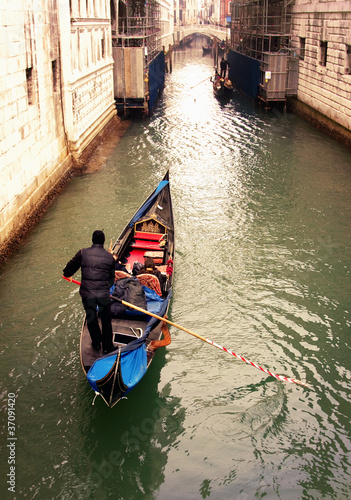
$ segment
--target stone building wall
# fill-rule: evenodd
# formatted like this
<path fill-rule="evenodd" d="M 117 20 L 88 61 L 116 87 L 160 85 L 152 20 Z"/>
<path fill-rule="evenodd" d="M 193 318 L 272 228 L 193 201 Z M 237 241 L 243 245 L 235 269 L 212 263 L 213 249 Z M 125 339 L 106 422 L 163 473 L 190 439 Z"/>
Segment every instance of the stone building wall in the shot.
<path fill-rule="evenodd" d="M 110 16 L 110 0 L 70 0 L 0 0 L 0 111 L 1 115 L 0 126 L 0 258 L 3 253 L 3 248 L 11 244 L 14 236 L 28 220 L 40 204 L 44 204 L 51 192 L 68 176 L 72 166 L 82 167 L 82 162 L 95 142 L 117 123 L 113 89 L 113 67 Z"/>
<path fill-rule="evenodd" d="M 54 2 L 37 0 L 35 10 L 29 0 L 2 0 L 0 4 L 0 51 L 1 55 L 0 74 L 0 128 L 0 179 L 1 183 L 0 200 L 0 244 L 2 244 L 21 223 L 43 196 L 70 167 L 70 157 L 64 130 L 60 80 L 60 53 L 58 39 L 57 11 L 54 7 Z"/>
<path fill-rule="evenodd" d="M 297 99 L 347 130 L 351 132 L 351 1 L 296 0 L 291 4 L 292 14 L 292 25 L 293 45 L 300 57 L 299 66 L 299 77 Z"/>
<path fill-rule="evenodd" d="M 114 99 L 112 43 L 110 8 L 110 0 L 88 0 L 84 1 L 76 0 L 59 3 L 59 23 L 62 52 L 63 86 L 65 114 L 65 125 L 70 146 L 74 158 L 78 159 L 84 150 L 96 135 L 100 133 L 107 124 L 116 114 Z"/>

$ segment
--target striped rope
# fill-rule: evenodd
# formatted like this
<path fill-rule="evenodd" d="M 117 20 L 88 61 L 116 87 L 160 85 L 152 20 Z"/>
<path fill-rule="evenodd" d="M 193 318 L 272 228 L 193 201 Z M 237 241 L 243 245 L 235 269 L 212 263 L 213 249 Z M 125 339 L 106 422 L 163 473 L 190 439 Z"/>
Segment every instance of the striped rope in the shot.
<path fill-rule="evenodd" d="M 230 354 L 248 364 L 277 379 L 283 381 L 300 385 L 307 387 L 309 387 L 309 385 L 308 384 L 296 379 L 287 377 L 273 373 L 270 371 L 262 367 L 238 354 L 237 354 L 230 350 L 208 339 L 204 339 L 206 342 Z"/>

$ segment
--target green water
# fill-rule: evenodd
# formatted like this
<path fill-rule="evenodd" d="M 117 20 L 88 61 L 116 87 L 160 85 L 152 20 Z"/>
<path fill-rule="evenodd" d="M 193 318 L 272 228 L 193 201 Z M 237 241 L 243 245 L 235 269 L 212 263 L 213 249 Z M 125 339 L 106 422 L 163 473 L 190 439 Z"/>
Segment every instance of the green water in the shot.
<path fill-rule="evenodd" d="M 210 82 L 189 88 L 212 74 L 212 58 L 202 56 L 200 46 L 174 55 L 173 67 L 161 103 L 152 118 L 133 122 L 100 172 L 74 178 L 19 249 L 0 271 L 1 288 L 0 323 L 1 486 L 2 498 L 55 499 L 284 499 L 349 499 L 351 483 L 350 444 L 351 384 L 350 370 L 351 152 L 295 115 L 259 110 L 236 93 L 227 103 L 220 103 L 213 97 Z M 92 231 L 103 227 L 108 241 L 114 239 L 169 167 L 176 224 L 175 282 L 170 319 L 277 374 L 307 381 L 309 388 L 279 381 L 250 365 L 183 332 L 171 327 L 172 345 L 158 351 L 148 373 L 128 397 L 111 410 L 98 397 L 92 406 L 94 394 L 83 377 L 79 359 L 79 334 L 83 313 L 77 287 L 61 280 L 62 268 L 78 249 L 89 245 Z M 15 394 L 15 436 L 10 436 L 6 413 L 9 392 Z M 9 459 L 15 458 L 15 494 L 8 490 Z"/>

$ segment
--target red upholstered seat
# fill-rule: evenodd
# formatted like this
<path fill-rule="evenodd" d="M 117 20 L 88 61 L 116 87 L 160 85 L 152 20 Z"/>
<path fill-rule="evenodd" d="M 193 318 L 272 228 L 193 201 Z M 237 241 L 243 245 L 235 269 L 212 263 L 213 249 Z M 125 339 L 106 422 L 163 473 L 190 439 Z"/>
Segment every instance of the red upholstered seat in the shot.
<path fill-rule="evenodd" d="M 155 264 L 162 264 L 163 262 L 163 258 L 164 254 L 163 250 L 161 251 L 146 251 L 144 254 L 144 258 L 150 257 L 154 260 Z"/>
<path fill-rule="evenodd" d="M 127 278 L 128 276 L 128 279 L 131 275 L 126 272 L 120 270 L 116 270 L 115 273 L 115 281 L 118 281 L 120 279 Z"/>
<path fill-rule="evenodd" d="M 155 275 L 144 273 L 146 274 L 143 274 L 137 275 L 138 280 L 140 281 L 141 285 L 145 286 L 153 290 L 160 296 L 162 296 L 162 294 L 159 280 L 158 279 Z"/>
<path fill-rule="evenodd" d="M 131 246 L 134 248 L 141 248 L 147 250 L 151 250 L 155 251 L 160 250 L 160 247 L 158 243 L 156 242 L 149 241 L 145 240 L 140 240 L 136 239 L 135 242 L 133 242 Z"/>
<path fill-rule="evenodd" d="M 138 231 L 136 231 L 134 236 L 136 239 L 140 239 L 153 241 L 158 242 L 161 238 L 163 235 L 164 234 L 156 233 L 145 233 Z"/>

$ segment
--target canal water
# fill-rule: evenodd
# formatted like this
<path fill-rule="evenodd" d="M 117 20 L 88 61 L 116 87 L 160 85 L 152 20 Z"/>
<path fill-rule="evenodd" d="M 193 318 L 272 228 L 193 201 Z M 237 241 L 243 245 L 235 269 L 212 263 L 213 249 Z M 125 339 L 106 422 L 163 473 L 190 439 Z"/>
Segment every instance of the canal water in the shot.
<path fill-rule="evenodd" d="M 242 499 L 350 499 L 351 473 L 350 273 L 351 249 L 351 151 L 294 114 L 257 108 L 236 92 L 224 103 L 214 98 L 209 79 L 214 69 L 211 56 L 202 56 L 200 40 L 192 48 L 174 53 L 173 72 L 166 77 L 166 87 L 159 106 L 150 119 L 134 120 L 100 171 L 73 178 L 20 248 L 0 270 L 1 498 L 32 499 Z M 169 168 L 176 225 L 175 281 L 170 319 L 274 373 L 307 382 L 308 387 L 280 381 L 237 358 L 172 327 L 172 344 L 158 351 L 148 373 L 127 398 L 110 410 L 94 395 L 82 373 L 79 358 L 79 335 L 83 314 L 77 287 L 61 280 L 62 268 L 80 247 L 89 246 L 93 229 L 104 229 L 108 242 L 115 237 Z M 15 493 L 8 491 L 13 480 Z"/>

